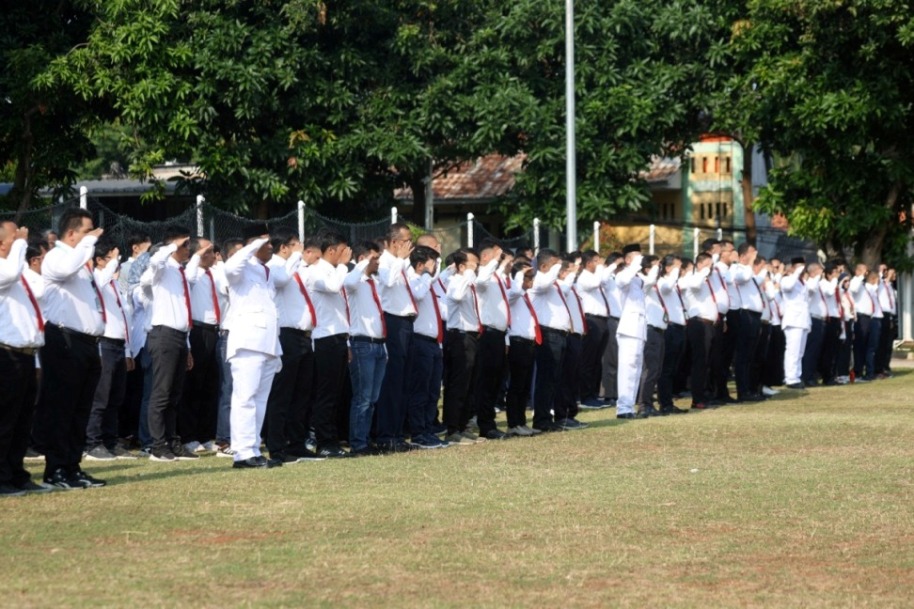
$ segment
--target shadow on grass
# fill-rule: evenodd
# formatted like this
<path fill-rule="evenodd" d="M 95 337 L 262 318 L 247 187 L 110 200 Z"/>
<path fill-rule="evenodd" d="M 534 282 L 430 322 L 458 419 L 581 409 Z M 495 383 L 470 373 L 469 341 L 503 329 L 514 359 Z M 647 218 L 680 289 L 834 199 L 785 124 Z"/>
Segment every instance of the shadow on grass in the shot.
<path fill-rule="evenodd" d="M 184 465 L 167 463 L 163 464 L 151 463 L 145 460 L 132 463 L 97 467 L 93 466 L 87 469 L 91 474 L 99 476 L 106 480 L 108 486 L 114 486 L 160 479 L 174 478 L 202 474 L 209 475 L 218 470 L 208 467 L 188 467 Z M 227 460 L 225 470 L 232 470 L 232 461 Z"/>

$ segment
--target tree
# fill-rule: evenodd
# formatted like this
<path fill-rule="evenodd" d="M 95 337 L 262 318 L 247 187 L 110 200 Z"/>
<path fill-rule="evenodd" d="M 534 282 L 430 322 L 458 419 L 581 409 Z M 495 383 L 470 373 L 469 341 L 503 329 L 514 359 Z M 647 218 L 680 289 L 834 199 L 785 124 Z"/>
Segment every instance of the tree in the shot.
<path fill-rule="evenodd" d="M 69 88 L 60 86 L 40 87 L 36 84 L 54 58 L 59 57 L 87 39 L 92 14 L 65 0 L 58 1 L 8 2 L 0 14 L 0 102 L 4 110 L 0 114 L 0 166 L 6 166 L 13 180 L 13 188 L 7 196 L 8 204 L 22 213 L 31 206 L 39 190 L 49 186 L 65 191 L 75 178 L 72 167 L 93 152 L 85 131 L 97 120 L 100 109 L 73 94 Z"/>
<path fill-rule="evenodd" d="M 872 265 L 884 257 L 896 263 L 902 260 L 911 220 L 911 187 L 914 176 L 914 141 L 910 137 L 914 108 L 914 75 L 910 68 L 914 26 L 907 3 L 894 0 L 852 0 L 845 2 L 820 2 L 809 0 L 752 0 L 745 20 L 733 23 L 733 50 L 748 69 L 734 76 L 730 84 L 730 110 L 721 123 L 742 129 L 779 159 L 756 205 L 761 211 L 786 213 L 793 233 L 816 240 L 835 254 L 852 247 L 863 262 Z"/>

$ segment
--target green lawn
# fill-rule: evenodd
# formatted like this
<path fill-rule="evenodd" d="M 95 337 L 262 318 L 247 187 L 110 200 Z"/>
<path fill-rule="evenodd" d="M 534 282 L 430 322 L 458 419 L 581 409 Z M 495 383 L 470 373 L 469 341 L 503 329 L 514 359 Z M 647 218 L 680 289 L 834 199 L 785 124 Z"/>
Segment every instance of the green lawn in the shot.
<path fill-rule="evenodd" d="M 914 372 L 902 370 L 895 378 L 864 385 L 784 393 L 763 405 L 730 407 L 689 415 L 619 423 L 610 409 L 581 415 L 589 430 L 393 456 L 297 464 L 274 470 L 232 471 L 229 460 L 208 457 L 194 463 L 119 462 L 113 465 L 85 463 L 86 470 L 109 481 L 109 487 L 0 501 L 0 607 L 372 607 L 912 607 L 914 597 Z"/>

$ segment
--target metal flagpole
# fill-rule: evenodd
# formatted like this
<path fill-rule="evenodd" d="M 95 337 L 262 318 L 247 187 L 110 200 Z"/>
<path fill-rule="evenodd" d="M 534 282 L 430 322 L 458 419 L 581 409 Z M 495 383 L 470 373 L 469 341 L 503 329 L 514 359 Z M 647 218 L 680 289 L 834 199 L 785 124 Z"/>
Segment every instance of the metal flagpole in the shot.
<path fill-rule="evenodd" d="M 566 57 L 566 221 L 566 248 L 568 252 L 576 250 L 578 245 L 577 230 L 576 185 L 576 157 L 575 124 L 574 49 L 574 5 L 573 0 L 566 0 L 566 22 L 565 27 Z"/>

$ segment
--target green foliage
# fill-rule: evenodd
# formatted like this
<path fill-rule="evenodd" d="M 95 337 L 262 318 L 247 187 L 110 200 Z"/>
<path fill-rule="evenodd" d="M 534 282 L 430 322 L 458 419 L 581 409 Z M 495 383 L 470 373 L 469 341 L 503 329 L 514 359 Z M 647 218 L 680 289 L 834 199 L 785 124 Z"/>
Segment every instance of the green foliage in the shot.
<path fill-rule="evenodd" d="M 908 3 L 894 0 L 857 0 L 825 3 L 811 0 L 755 0 L 749 3 L 747 19 L 734 28 L 733 49 L 746 69 L 736 72 L 727 91 L 731 95 L 722 106 L 720 124 L 737 127 L 751 134 L 782 161 L 756 205 L 758 210 L 786 213 L 793 233 L 812 238 L 837 250 L 852 245 L 866 262 L 878 261 L 884 244 L 891 247 L 883 255 L 896 263 L 903 255 L 911 214 L 901 215 L 910 208 L 914 168 L 914 145 L 910 137 L 914 104 L 914 75 L 910 68 L 914 40 Z"/>

